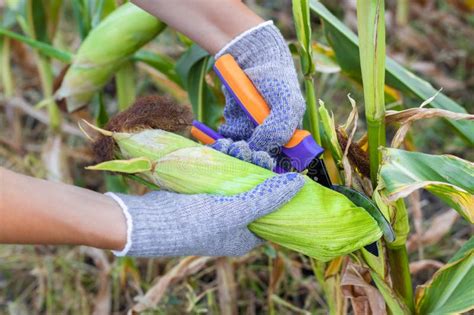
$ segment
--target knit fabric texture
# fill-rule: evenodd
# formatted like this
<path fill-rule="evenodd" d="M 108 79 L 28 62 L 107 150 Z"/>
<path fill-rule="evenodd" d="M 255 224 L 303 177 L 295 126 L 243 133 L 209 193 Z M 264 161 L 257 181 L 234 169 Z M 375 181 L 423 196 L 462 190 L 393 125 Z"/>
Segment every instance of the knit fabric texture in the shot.
<path fill-rule="evenodd" d="M 257 151 L 263 151 L 273 155 L 277 154 L 279 148 L 288 142 L 297 127 L 301 125 L 305 109 L 305 102 L 301 92 L 296 72 L 291 54 L 285 41 L 278 29 L 270 22 L 265 22 L 251 30 L 247 31 L 221 50 L 215 57 L 216 59 L 225 54 L 231 54 L 259 91 L 271 109 L 271 113 L 262 124 L 256 127 L 236 102 L 228 91 L 224 88 L 226 103 L 224 111 L 225 123 L 219 128 L 219 132 L 225 137 L 237 141 L 243 140 L 248 142 L 250 149 Z"/>
<path fill-rule="evenodd" d="M 304 176 L 294 173 L 288 173 L 281 175 L 277 175 L 265 181 L 250 191 L 231 196 L 223 196 L 204 194 L 187 195 L 163 191 L 155 191 L 142 196 L 136 196 L 107 193 L 121 206 L 127 220 L 128 240 L 124 250 L 118 253 L 114 252 L 117 256 L 138 256 L 142 257 L 198 255 L 203 256 L 241 256 L 263 242 L 261 239 L 248 230 L 247 225 L 259 218 L 274 211 L 291 199 L 304 186 Z"/>
<path fill-rule="evenodd" d="M 275 163 L 274 159 L 265 151 L 256 151 L 252 150 L 247 142 L 243 140 L 235 142 L 228 138 L 222 138 L 214 142 L 211 147 L 219 151 L 244 161 L 250 162 L 254 164 L 262 167 L 268 169 L 273 170 Z"/>

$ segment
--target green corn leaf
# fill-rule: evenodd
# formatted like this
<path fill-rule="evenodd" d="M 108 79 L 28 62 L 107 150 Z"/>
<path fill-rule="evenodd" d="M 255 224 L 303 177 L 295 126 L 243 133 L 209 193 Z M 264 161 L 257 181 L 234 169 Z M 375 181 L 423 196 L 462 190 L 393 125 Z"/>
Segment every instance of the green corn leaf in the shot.
<path fill-rule="evenodd" d="M 76 21 L 79 32 L 79 33 L 81 40 L 84 40 L 89 32 L 91 27 L 91 23 L 89 15 L 88 5 L 88 1 L 78 0 L 76 1 L 72 1 L 72 8 L 74 17 Z"/>
<path fill-rule="evenodd" d="M 148 51 L 139 51 L 133 56 L 133 60 L 142 62 L 152 67 L 158 71 L 164 74 L 167 78 L 176 83 L 180 86 L 183 87 L 182 83 L 179 77 L 176 72 L 175 67 L 175 62 L 168 56 L 155 53 Z"/>
<path fill-rule="evenodd" d="M 31 2 L 31 9 L 33 26 L 35 38 L 42 42 L 50 43 L 50 39 L 48 35 L 48 24 L 47 26 L 48 21 L 46 17 L 45 2 L 41 0 L 35 0 Z"/>
<path fill-rule="evenodd" d="M 448 263 L 452 263 L 461 259 L 466 255 L 473 251 L 474 247 L 474 236 L 471 236 L 471 237 L 455 254 L 448 262 Z"/>
<path fill-rule="evenodd" d="M 135 72 L 134 65 L 132 61 L 126 61 L 120 68 L 116 73 L 115 79 L 117 92 L 117 97 L 118 107 L 119 111 L 123 111 L 133 104 L 136 97 L 135 82 Z"/>
<path fill-rule="evenodd" d="M 196 44 L 193 44 L 177 61 L 175 66 L 176 72 L 180 78 L 183 83 L 184 87 L 187 88 L 188 77 L 192 67 L 200 61 L 210 55 L 209 53 Z"/>
<path fill-rule="evenodd" d="M 9 38 L 4 37 L 0 37 L 0 71 L 1 75 L 0 76 L 1 82 L 0 86 L 2 89 L 3 95 L 8 98 L 12 97 L 14 94 L 14 83 L 12 69 L 12 65 L 10 62 L 11 51 L 10 47 L 11 41 Z"/>
<path fill-rule="evenodd" d="M 134 174 L 126 174 L 124 176 L 137 182 L 145 186 L 149 189 L 154 190 L 160 190 L 160 187 L 157 185 Z"/>
<path fill-rule="evenodd" d="M 206 87 L 205 76 L 208 70 L 209 54 L 196 44 L 193 44 L 188 50 L 178 61 L 176 64 L 176 70 L 181 79 L 188 91 L 189 98 L 191 102 L 196 119 L 204 123 L 205 113 L 204 115 L 205 105 Z"/>
<path fill-rule="evenodd" d="M 91 24 L 92 28 L 95 28 L 100 22 L 100 21 L 116 9 L 116 5 L 115 0 L 100 0 L 92 2 L 93 6 L 90 11 L 91 11 L 92 15 Z"/>
<path fill-rule="evenodd" d="M 405 197 L 415 190 L 422 188 L 426 189 L 440 198 L 457 211 L 467 220 L 474 224 L 474 164 L 468 161 L 449 155 L 432 155 L 389 148 L 382 148 L 383 160 L 380 172 L 380 176 L 388 196 L 392 201 Z"/>
<path fill-rule="evenodd" d="M 411 312 L 398 294 L 375 272 L 371 272 L 371 276 L 380 292 L 384 298 L 385 301 L 392 314 L 411 314 Z"/>
<path fill-rule="evenodd" d="M 126 193 L 130 193 L 129 192 L 128 186 L 124 179 L 124 176 L 120 175 L 117 175 L 109 173 L 105 173 L 104 175 L 105 183 L 106 190 L 110 192 Z"/>
<path fill-rule="evenodd" d="M 323 4 L 316 0 L 310 0 L 310 10 L 323 20 L 326 36 L 336 55 L 336 58 L 343 71 L 361 83 L 361 76 L 359 56 L 358 51 L 359 42 L 357 36 L 346 26 L 333 15 Z M 429 83 L 407 70 L 392 59 L 387 57 L 386 60 L 386 66 L 385 83 L 390 86 L 416 97 L 420 103 L 436 94 L 437 90 Z M 441 93 L 428 106 L 461 113 L 468 113 L 463 107 L 445 95 Z M 472 144 L 474 144 L 474 123 L 469 121 L 457 121 L 447 120 L 448 123 L 464 138 Z"/>
<path fill-rule="evenodd" d="M 97 126 L 101 128 L 105 126 L 107 123 L 109 119 L 108 113 L 107 113 L 105 104 L 103 94 L 102 92 L 96 94 L 92 102 L 93 112 L 96 123 Z"/>
<path fill-rule="evenodd" d="M 474 237 L 471 238 L 455 255 L 449 262 L 435 273 L 430 281 L 418 287 L 416 297 L 416 309 L 418 314 L 450 314 L 466 312 L 470 310 L 474 309 L 474 300 L 473 296 L 474 290 Z"/>
<path fill-rule="evenodd" d="M 327 74 L 332 74 L 341 72 L 341 68 L 337 62 L 332 58 L 326 54 L 318 50 L 313 50 L 312 59 L 314 63 L 315 71 L 320 73 Z"/>
<path fill-rule="evenodd" d="M 209 54 L 196 44 L 193 44 L 188 50 L 176 63 L 176 71 L 188 92 L 190 102 L 191 102 L 196 119 L 207 124 L 212 128 L 215 128 L 222 113 L 222 109 L 217 103 L 216 97 L 208 86 L 205 79 L 213 64 L 213 58 Z"/>
<path fill-rule="evenodd" d="M 139 158 L 135 158 L 127 160 L 114 160 L 103 162 L 93 166 L 86 167 L 86 169 L 91 170 L 96 170 L 116 172 L 131 174 L 149 171 L 152 169 L 152 163 L 148 158 L 140 157 Z"/>
<path fill-rule="evenodd" d="M 198 61 L 191 69 L 190 69 L 187 82 L 189 98 L 193 107 L 193 111 L 199 121 L 205 121 L 205 113 L 204 113 L 206 101 L 205 102 L 206 90 L 206 86 L 205 77 L 207 72 L 209 57 L 206 57 Z"/>
<path fill-rule="evenodd" d="M 49 57 L 59 60 L 63 62 L 68 63 L 72 62 L 73 54 L 65 51 L 60 50 L 48 44 L 17 33 L 10 31 L 4 27 L 0 27 L 0 35 L 3 35 L 19 41 L 24 43 L 37 50 L 42 54 Z"/>

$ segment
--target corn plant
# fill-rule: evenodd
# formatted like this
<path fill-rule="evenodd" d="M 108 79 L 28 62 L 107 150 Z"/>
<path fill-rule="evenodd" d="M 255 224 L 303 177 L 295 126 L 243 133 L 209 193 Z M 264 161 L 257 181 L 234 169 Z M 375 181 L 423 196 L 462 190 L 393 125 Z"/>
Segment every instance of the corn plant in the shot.
<path fill-rule="evenodd" d="M 397 237 L 393 243 L 385 242 L 375 221 L 362 209 L 343 196 L 308 179 L 302 191 L 290 202 L 277 211 L 252 223 L 249 227 L 256 234 L 279 245 L 264 249 L 272 252 L 271 266 L 284 263 L 278 253 L 289 249 L 310 257 L 312 270 L 322 289 L 328 314 L 347 314 L 349 300 L 356 314 L 360 306 L 349 288 L 362 288 L 381 303 L 369 306 L 372 312 L 389 312 L 395 314 L 435 314 L 458 313 L 473 309 L 474 241 L 472 237 L 430 280 L 413 290 L 406 247 L 410 224 L 404 199 L 423 187 L 459 213 L 471 225 L 474 221 L 474 164 L 451 155 L 433 155 L 416 152 L 409 140 L 410 129 L 418 120 L 439 117 L 469 145 L 474 144 L 474 118 L 460 105 L 388 57 L 385 51 L 385 3 L 381 0 L 357 1 L 358 37 L 317 0 L 293 0 L 292 7 L 297 39 L 290 47 L 299 61 L 308 111 L 305 126 L 324 147 L 333 180 L 359 190 L 370 196 L 391 223 Z M 2 83 L 7 98 L 13 94 L 13 80 L 8 62 L 11 41 L 21 41 L 32 48 L 38 61 L 44 99 L 39 105 L 47 105 L 53 129 L 59 131 L 60 121 L 56 102 L 65 101 L 69 110 L 85 109 L 98 127 L 92 126 L 108 144 L 108 158 L 88 169 L 112 171 L 134 179 L 150 189 L 166 189 L 182 193 L 211 193 L 227 195 L 247 190 L 271 176 L 272 172 L 222 154 L 175 133 L 163 130 L 162 125 L 116 128 L 107 128 L 109 111 L 133 116 L 133 108 L 126 110 L 140 92 L 134 79 L 138 68 L 145 66 L 155 86 L 180 101 L 185 100 L 192 104 L 194 117 L 215 128 L 222 119 L 223 99 L 218 80 L 211 70 L 213 58 L 181 34 L 175 34 L 185 51 L 178 59 L 152 50 L 148 44 L 165 31 L 165 25 L 129 2 L 119 6 L 113 0 L 93 1 L 82 0 L 71 3 L 81 43 L 77 51 L 69 52 L 54 45 L 54 22 L 60 11 L 61 1 L 26 1 L 23 7 L 9 3 L 14 22 L 4 22 L 0 28 Z M 363 99 L 348 98 L 353 108 L 346 124 L 337 124 L 323 98 L 315 92 L 325 90 L 318 80 L 318 61 L 321 57 L 344 77 L 361 85 Z M 118 259 L 114 273 L 113 294 L 120 291 L 127 274 L 134 278 L 140 277 L 135 259 Z M 51 59 L 69 66 L 57 91 L 53 96 Z M 108 190 L 130 191 L 121 176 L 105 175 Z M 319 18 L 328 46 L 314 40 L 311 18 Z M 359 104 L 364 104 L 366 131 L 358 127 L 365 135 L 355 140 Z M 376 258 L 362 247 L 375 241 L 381 254 Z M 271 292 L 268 301 L 270 311 L 274 311 L 274 302 L 290 307 Z M 218 266 L 226 278 L 231 274 L 228 261 L 221 260 Z M 406 23 L 406 1 L 400 1 L 400 24 Z M 116 95 L 110 100 L 106 87 L 115 78 Z M 395 98 L 401 105 L 395 110 L 387 110 L 386 100 Z M 389 145 L 386 131 L 389 127 L 397 130 Z M 405 108 L 414 103 L 422 103 L 421 107 Z M 53 311 L 53 303 L 49 303 L 48 310 Z"/>
<path fill-rule="evenodd" d="M 453 102 L 433 102 L 438 93 L 426 83 L 412 75 L 391 60 L 385 65 L 385 42 L 384 1 L 357 1 L 359 40 L 320 3 L 314 0 L 310 4 L 311 10 L 323 18 L 326 35 L 336 54 L 336 60 L 348 75 L 361 81 L 364 91 L 365 113 L 368 131 L 368 157 L 370 165 L 370 179 L 375 190 L 373 197 L 381 209 L 386 209 L 397 234 L 397 240 L 391 244 L 387 244 L 386 259 L 381 259 L 383 273 L 377 271 L 377 263 L 363 255 L 373 280 L 383 296 L 391 313 L 424 313 L 423 307 L 427 307 L 432 313 L 442 313 L 448 310 L 464 311 L 473 307 L 464 293 L 459 292 L 459 299 L 465 303 L 455 301 L 452 306 L 447 299 L 433 305 L 427 306 L 435 301 L 428 296 L 441 293 L 435 290 L 430 292 L 421 287 L 417 292 L 416 305 L 413 295 L 405 243 L 409 228 L 406 208 L 401 198 L 421 187 L 429 189 L 431 180 L 433 186 L 431 190 L 464 216 L 472 224 L 472 220 L 466 212 L 472 213 L 473 190 L 472 177 L 472 163 L 460 160 L 463 166 L 454 167 L 454 161 L 447 157 L 439 157 L 391 149 L 380 149 L 386 145 L 385 126 L 386 116 L 384 102 L 386 92 L 385 85 L 385 74 L 396 87 L 413 93 L 419 97 L 429 99 L 426 103 L 438 108 L 442 111 L 447 107 L 453 111 L 462 112 L 465 118 L 472 119 L 460 106 Z M 342 164 L 341 154 L 342 150 L 335 140 L 334 123 L 329 116 L 325 107 L 320 107 L 327 142 L 336 159 Z M 454 287 L 466 284 L 457 282 L 474 271 L 472 263 L 472 248 L 467 243 L 465 248 L 471 248 L 470 254 L 464 256 L 466 266 L 452 282 L 442 276 L 443 269 L 433 277 L 439 281 L 442 277 L 446 281 L 445 285 Z M 449 122 L 472 143 L 472 123 L 453 121 Z M 453 179 L 446 183 L 449 172 L 459 173 L 461 183 Z M 428 169 L 432 169 L 433 165 L 438 165 L 444 174 L 429 173 Z M 360 172 L 357 163 L 353 160 L 355 172 Z M 347 47 L 353 48 L 352 56 L 348 54 Z M 462 193 L 456 188 L 444 188 L 451 184 L 460 189 Z M 359 58 L 353 58 L 359 46 Z M 403 124 L 400 130 L 408 128 L 410 124 Z M 449 163 L 450 167 L 442 166 L 443 161 Z M 396 194 L 401 188 L 406 194 Z M 469 204 L 470 211 L 464 207 Z"/>

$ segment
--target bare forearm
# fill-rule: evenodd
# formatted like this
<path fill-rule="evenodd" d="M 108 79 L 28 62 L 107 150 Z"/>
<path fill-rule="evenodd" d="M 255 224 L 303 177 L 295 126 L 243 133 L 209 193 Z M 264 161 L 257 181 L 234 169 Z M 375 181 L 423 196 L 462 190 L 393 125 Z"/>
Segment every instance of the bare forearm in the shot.
<path fill-rule="evenodd" d="M 126 239 L 126 224 L 120 207 L 110 198 L 101 194 L 74 186 L 51 182 L 22 175 L 9 171 L 0 167 L 0 243 L 11 244 L 62 244 L 85 245 L 108 249 L 122 249 Z"/>
<path fill-rule="evenodd" d="M 240 1 L 238 0 L 176 0 L 172 1 L 166 0 L 132 0 L 133 3 L 152 14 L 172 27 L 190 38 L 212 54 L 216 53 L 235 37 L 245 31 L 261 23 L 263 20 Z"/>

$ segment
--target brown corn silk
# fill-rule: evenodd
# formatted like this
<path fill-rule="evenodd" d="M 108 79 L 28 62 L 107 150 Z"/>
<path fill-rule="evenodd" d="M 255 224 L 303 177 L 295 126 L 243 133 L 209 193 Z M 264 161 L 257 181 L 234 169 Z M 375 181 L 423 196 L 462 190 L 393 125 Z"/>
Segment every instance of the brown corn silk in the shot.
<path fill-rule="evenodd" d="M 117 114 L 109 120 L 104 129 L 115 132 L 148 129 L 160 129 L 180 134 L 187 135 L 193 119 L 191 109 L 189 106 L 175 104 L 170 98 L 156 95 L 151 95 L 138 98 L 130 108 Z M 92 147 L 97 163 L 114 159 L 115 155 L 115 143 L 113 138 L 102 135 L 99 135 Z"/>

